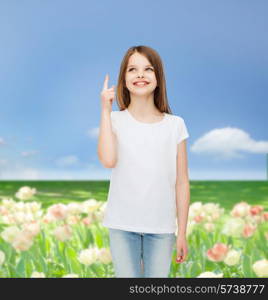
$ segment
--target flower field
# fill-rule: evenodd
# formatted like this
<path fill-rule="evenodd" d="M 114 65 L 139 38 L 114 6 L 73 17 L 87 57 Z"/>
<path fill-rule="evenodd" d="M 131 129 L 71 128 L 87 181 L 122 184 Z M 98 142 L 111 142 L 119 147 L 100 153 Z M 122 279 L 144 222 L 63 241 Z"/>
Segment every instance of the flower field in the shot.
<path fill-rule="evenodd" d="M 85 189 L 74 187 L 73 183 L 64 184 L 59 187 L 56 182 L 43 185 L 32 182 L 0 182 L 0 277 L 17 278 L 50 277 L 114 277 L 114 273 L 109 246 L 108 230 L 101 223 L 106 206 L 107 186 L 91 183 L 91 189 L 88 183 L 84 182 Z M 215 182 L 207 184 L 203 182 L 191 182 L 191 202 L 189 213 L 187 232 L 188 250 L 187 260 L 180 265 L 175 262 L 176 252 L 175 245 L 169 277 L 185 277 L 189 278 L 200 277 L 268 277 L 268 182 L 260 182 L 254 186 L 250 183 L 237 183 L 237 189 L 241 198 L 231 199 L 236 193 L 234 181 L 226 192 L 226 182 L 222 182 L 225 188 L 219 189 L 221 183 Z M 229 191 L 229 195 L 224 202 L 222 195 Z M 215 190 L 206 195 L 211 190 L 213 185 Z M 255 199 L 257 193 L 259 198 Z"/>

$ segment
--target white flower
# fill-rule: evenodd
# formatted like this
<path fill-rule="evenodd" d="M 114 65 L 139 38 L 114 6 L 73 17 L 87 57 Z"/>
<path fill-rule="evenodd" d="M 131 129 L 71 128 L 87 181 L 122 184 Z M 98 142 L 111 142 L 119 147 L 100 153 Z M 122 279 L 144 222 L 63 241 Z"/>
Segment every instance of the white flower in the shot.
<path fill-rule="evenodd" d="M 41 203 L 35 202 L 29 202 L 31 203 L 27 203 L 30 207 L 30 208 L 33 213 L 38 212 L 41 208 Z"/>
<path fill-rule="evenodd" d="M 13 241 L 20 232 L 20 229 L 16 226 L 10 226 L 8 227 L 7 227 L 2 231 L 1 236 L 6 242 L 10 243 L 14 242 Z"/>
<path fill-rule="evenodd" d="M 98 254 L 98 258 L 101 263 L 107 264 L 111 262 L 112 261 L 112 257 L 111 254 L 110 249 L 105 248 L 101 248 L 100 250 L 99 248 Z"/>
<path fill-rule="evenodd" d="M 256 273 L 258 277 L 268 277 L 268 260 L 266 259 L 261 259 L 263 260 L 256 261 L 253 265 L 252 267 L 255 273 Z"/>
<path fill-rule="evenodd" d="M 29 231 L 25 230 L 21 230 L 19 234 L 15 237 L 11 244 L 18 252 L 22 251 L 26 251 L 30 249 L 33 243 L 33 237 L 31 233 Z"/>
<path fill-rule="evenodd" d="M 14 201 L 14 200 L 10 198 L 11 199 L 3 199 L 2 201 L 2 205 L 8 209 L 8 210 L 13 207 L 16 203 L 16 201 Z"/>
<path fill-rule="evenodd" d="M 103 213 L 105 212 L 107 205 L 107 200 L 106 202 L 102 202 L 101 206 L 99 207 L 99 211 Z"/>
<path fill-rule="evenodd" d="M 237 237 L 241 236 L 244 228 L 245 223 L 243 219 L 239 218 L 229 218 L 225 223 L 223 227 L 222 232 L 223 233 L 229 236 Z"/>
<path fill-rule="evenodd" d="M 88 265 L 92 264 L 96 262 L 98 258 L 98 253 L 99 251 L 97 247 L 93 247 L 91 248 L 85 249 L 80 252 L 78 258 L 79 261 L 83 264 Z"/>
<path fill-rule="evenodd" d="M 72 274 L 67 274 L 61 277 L 64 278 L 78 278 L 80 277 L 76 274 L 70 273 Z"/>
<path fill-rule="evenodd" d="M 205 203 L 202 208 L 202 210 L 204 210 L 206 214 L 212 214 L 219 209 L 219 204 L 217 203 Z"/>
<path fill-rule="evenodd" d="M 244 217 L 248 215 L 249 215 L 250 211 L 250 205 L 248 203 L 244 202 L 239 202 L 241 203 L 237 203 L 233 208 L 230 214 L 232 215 L 230 216 L 237 217 Z"/>
<path fill-rule="evenodd" d="M 24 212 L 25 203 L 23 202 L 17 202 L 15 205 L 17 213 L 19 211 L 20 212 Z"/>
<path fill-rule="evenodd" d="M 72 234 L 72 230 L 70 226 L 71 225 L 65 224 L 60 226 L 59 226 L 54 230 L 54 234 L 57 239 L 61 241 L 65 241 L 71 238 Z"/>
<path fill-rule="evenodd" d="M 34 218 L 32 214 L 27 213 L 20 211 L 13 213 L 13 218 L 15 222 L 15 223 L 20 224 L 22 224 L 26 222 L 30 222 L 34 220 Z"/>
<path fill-rule="evenodd" d="M 69 203 L 67 206 L 68 213 L 72 215 L 76 214 L 80 214 L 82 211 L 82 205 L 79 203 L 71 202 L 73 203 Z"/>
<path fill-rule="evenodd" d="M 198 223 L 203 222 L 208 222 L 210 223 L 218 219 L 224 212 L 224 208 L 220 208 L 219 204 L 217 203 L 210 203 L 202 204 L 202 202 L 195 202 L 190 205 L 189 210 L 189 221 L 194 220 Z"/>
<path fill-rule="evenodd" d="M 202 210 L 203 207 L 201 202 L 196 202 L 192 203 L 189 207 L 189 220 L 192 220 L 195 216 L 200 215 L 203 213 Z"/>
<path fill-rule="evenodd" d="M 27 186 L 23 186 L 25 187 L 21 187 L 17 193 L 15 195 L 18 199 L 23 200 L 27 200 L 31 198 L 36 192 L 36 189 L 35 188 L 31 188 Z"/>
<path fill-rule="evenodd" d="M 13 214 L 9 214 L 4 216 L 1 218 L 1 223 L 11 225 L 16 223 L 12 215 Z"/>
<path fill-rule="evenodd" d="M 232 266 L 238 264 L 241 256 L 241 252 L 239 251 L 237 251 L 233 249 L 229 250 L 224 260 L 224 263 L 230 266 Z"/>
<path fill-rule="evenodd" d="M 66 222 L 69 224 L 76 224 L 80 222 L 81 218 L 81 216 L 77 215 L 68 215 L 66 219 Z"/>
<path fill-rule="evenodd" d="M 37 235 L 40 231 L 40 224 L 36 221 L 31 221 L 33 222 L 23 224 L 23 229 L 27 230 L 32 236 L 33 236 Z"/>
<path fill-rule="evenodd" d="M 90 199 L 85 201 L 82 203 L 82 211 L 85 213 L 91 213 L 98 209 L 102 205 L 101 201 L 98 201 L 94 199 Z"/>
<path fill-rule="evenodd" d="M 43 216 L 42 221 L 42 222 L 48 224 L 49 223 L 51 223 L 57 220 L 51 215 L 52 214 L 47 213 Z"/>
<path fill-rule="evenodd" d="M 45 278 L 45 274 L 42 272 L 40 272 L 34 271 L 31 276 L 31 278 Z"/>
<path fill-rule="evenodd" d="M 217 274 L 213 272 L 205 272 L 201 273 L 198 277 L 197 275 L 197 278 L 221 278 L 223 277 L 223 273 Z"/>
<path fill-rule="evenodd" d="M 4 263 L 5 259 L 5 253 L 4 252 L 0 250 L 0 266 Z"/>
<path fill-rule="evenodd" d="M 215 229 L 215 227 L 214 223 L 206 223 L 203 225 L 206 231 L 211 232 Z"/>

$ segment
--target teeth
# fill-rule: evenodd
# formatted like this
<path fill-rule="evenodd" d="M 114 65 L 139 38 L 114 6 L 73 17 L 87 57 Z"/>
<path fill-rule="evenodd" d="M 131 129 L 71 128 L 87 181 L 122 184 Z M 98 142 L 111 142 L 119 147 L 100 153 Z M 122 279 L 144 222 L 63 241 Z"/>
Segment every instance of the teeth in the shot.
<path fill-rule="evenodd" d="M 135 83 L 135 85 L 142 86 L 146 85 L 148 83 Z"/>

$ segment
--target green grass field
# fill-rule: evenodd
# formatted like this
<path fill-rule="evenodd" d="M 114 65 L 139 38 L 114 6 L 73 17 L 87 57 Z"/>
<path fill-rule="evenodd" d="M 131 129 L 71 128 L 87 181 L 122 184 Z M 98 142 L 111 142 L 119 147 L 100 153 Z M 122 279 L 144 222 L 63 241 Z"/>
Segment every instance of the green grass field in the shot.
<path fill-rule="evenodd" d="M 109 187 L 109 181 L 0 181 L 0 197 L 14 197 L 15 192 L 22 186 L 29 186 L 37 189 L 38 193 L 33 198 L 33 200 L 42 202 L 42 207 L 45 208 L 54 203 L 60 202 L 66 204 L 73 201 L 83 201 L 90 198 L 93 198 L 99 201 L 106 201 Z M 190 181 L 191 203 L 193 202 L 200 201 L 205 203 L 209 202 L 218 203 L 223 207 L 228 210 L 237 202 L 245 201 L 252 205 L 262 205 L 266 209 L 268 209 L 268 181 Z"/>
<path fill-rule="evenodd" d="M 109 188 L 109 181 L 0 181 L 0 277 L 16 278 L 45 277 L 49 278 L 60 277 L 114 277 L 115 273 L 109 252 L 108 229 L 102 226 L 100 222 L 103 211 L 98 207 L 103 207 L 106 202 Z M 189 224 L 190 231 L 187 239 L 189 250 L 187 260 L 181 264 L 176 264 L 176 247 L 174 249 L 169 277 L 175 277 L 194 278 L 200 275 L 206 277 L 268 277 L 268 181 L 190 181 L 191 203 L 195 208 L 197 220 L 204 211 L 204 220 L 195 224 Z M 222 257 L 216 261 L 209 257 L 208 252 L 219 244 L 230 247 L 227 253 L 216 253 Z M 37 190 L 29 199 L 20 201 L 15 195 L 21 188 L 27 186 Z M 258 207 L 253 208 L 252 216 L 242 206 L 237 210 L 241 216 L 231 217 L 230 212 L 236 204 L 254 206 L 259 205 L 263 207 L 263 211 L 258 211 Z M 55 220 L 49 221 L 38 213 L 46 213 L 50 208 L 54 209 Z M 213 213 L 217 214 L 217 204 L 226 211 L 212 220 Z M 69 203 L 71 208 L 66 216 L 64 212 Z M 202 202 L 202 210 L 197 210 Z"/>

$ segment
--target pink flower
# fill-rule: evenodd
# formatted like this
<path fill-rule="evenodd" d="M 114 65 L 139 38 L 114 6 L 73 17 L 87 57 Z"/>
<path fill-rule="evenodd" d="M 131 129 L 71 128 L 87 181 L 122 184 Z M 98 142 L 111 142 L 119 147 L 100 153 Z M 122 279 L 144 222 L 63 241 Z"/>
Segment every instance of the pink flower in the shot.
<path fill-rule="evenodd" d="M 223 261 L 225 258 L 229 250 L 229 247 L 226 245 L 222 243 L 216 243 L 214 246 L 207 251 L 207 256 L 209 260 L 216 262 Z"/>
<path fill-rule="evenodd" d="M 257 205 L 255 205 L 251 207 L 250 210 L 250 214 L 252 215 L 256 215 L 260 214 L 263 210 L 264 209 L 263 206 Z"/>
<path fill-rule="evenodd" d="M 70 224 L 76 224 L 80 221 L 79 216 L 75 215 L 71 215 L 67 217 L 67 223 Z"/>
<path fill-rule="evenodd" d="M 194 221 L 197 223 L 199 223 L 203 220 L 203 216 L 199 215 L 198 215 L 194 217 Z"/>
<path fill-rule="evenodd" d="M 35 220 L 28 223 L 24 223 L 23 225 L 23 229 L 26 231 L 28 231 L 29 235 L 33 237 L 37 235 L 40 231 L 40 224 Z"/>
<path fill-rule="evenodd" d="M 230 214 L 232 215 L 230 216 L 237 217 L 244 217 L 248 215 L 250 211 L 250 205 L 247 203 L 243 201 L 244 202 L 237 203 L 233 208 Z"/>
<path fill-rule="evenodd" d="M 71 226 L 69 224 L 66 224 L 59 226 L 54 230 L 54 234 L 57 239 L 63 242 L 70 239 L 72 236 L 72 231 L 73 233 Z"/>
<path fill-rule="evenodd" d="M 214 223 L 205 223 L 204 226 L 205 230 L 209 232 L 212 232 L 213 231 L 215 227 Z"/>
<path fill-rule="evenodd" d="M 268 221 L 268 212 L 265 212 L 264 211 L 263 216 L 264 221 Z"/>
<path fill-rule="evenodd" d="M 66 205 L 59 203 L 60 204 L 55 204 L 49 207 L 48 209 L 48 213 L 52 215 L 55 219 L 60 220 L 65 219 L 67 217 L 68 211 Z"/>
<path fill-rule="evenodd" d="M 9 213 L 8 209 L 6 207 L 2 206 L 0 206 L 0 214 L 3 215 L 8 215 Z"/>
<path fill-rule="evenodd" d="M 90 225 L 92 221 L 91 220 L 89 217 L 86 217 L 82 219 L 83 224 L 88 226 L 89 225 Z"/>
<path fill-rule="evenodd" d="M 251 236 L 252 236 L 256 229 L 256 226 L 254 226 L 250 224 L 246 224 L 244 227 L 243 231 L 242 233 L 243 237 L 247 238 Z"/>
<path fill-rule="evenodd" d="M 55 219 L 51 214 L 47 213 L 44 217 L 43 215 L 42 222 L 47 224 L 51 223 L 55 221 Z"/>

